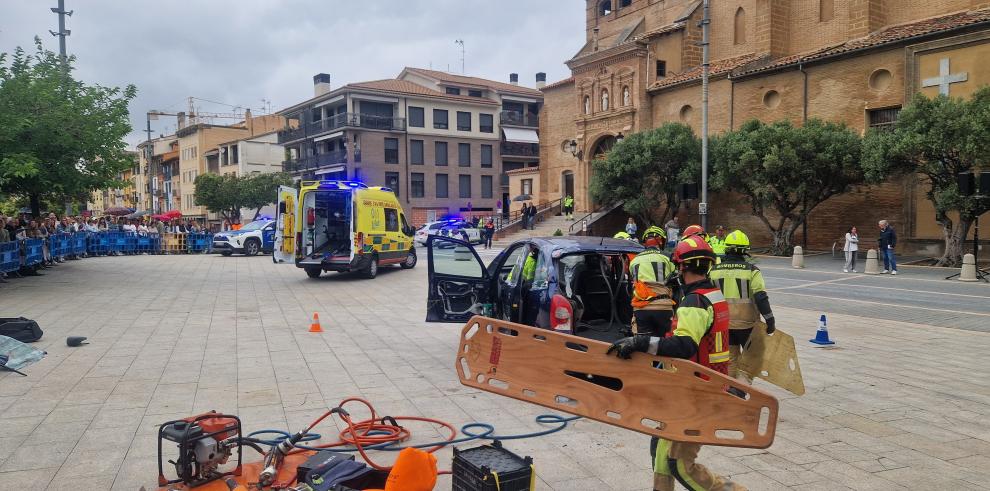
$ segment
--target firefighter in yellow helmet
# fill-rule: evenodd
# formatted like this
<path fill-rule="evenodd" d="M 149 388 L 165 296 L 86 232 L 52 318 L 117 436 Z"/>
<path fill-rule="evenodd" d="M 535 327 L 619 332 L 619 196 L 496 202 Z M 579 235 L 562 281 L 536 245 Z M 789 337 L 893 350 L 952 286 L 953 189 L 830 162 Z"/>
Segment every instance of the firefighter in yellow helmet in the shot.
<path fill-rule="evenodd" d="M 729 305 L 730 319 L 730 354 L 729 375 L 740 380 L 752 383 L 752 374 L 743 373 L 737 370 L 738 358 L 761 314 L 766 325 L 767 333 L 773 333 L 775 329 L 775 321 L 767 293 L 763 276 L 759 268 L 746 260 L 750 247 L 750 239 L 740 230 L 735 230 L 725 237 L 726 254 L 723 260 L 715 266 L 710 274 L 711 279 L 718 284 Z"/>
<path fill-rule="evenodd" d="M 616 233 L 613 237 L 614 239 L 627 240 L 635 240 L 630 234 L 624 231 L 621 231 Z"/>
<path fill-rule="evenodd" d="M 666 242 L 665 230 L 652 225 L 642 235 L 643 245 L 647 248 L 632 259 L 629 266 L 633 287 L 632 298 L 633 316 L 631 325 L 634 335 L 664 336 L 669 331 L 672 315 L 673 305 L 671 289 L 666 285 L 667 278 L 674 272 L 673 262 L 661 251 Z"/>

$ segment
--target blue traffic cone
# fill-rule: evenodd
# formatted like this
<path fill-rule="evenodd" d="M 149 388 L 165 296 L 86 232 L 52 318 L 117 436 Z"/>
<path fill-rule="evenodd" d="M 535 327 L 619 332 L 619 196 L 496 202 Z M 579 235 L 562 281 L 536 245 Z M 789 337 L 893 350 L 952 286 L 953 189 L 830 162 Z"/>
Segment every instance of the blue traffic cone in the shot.
<path fill-rule="evenodd" d="M 819 320 L 819 326 L 814 339 L 808 340 L 812 343 L 819 345 L 834 345 L 835 343 L 829 339 L 829 337 L 826 325 L 827 325 L 826 315 L 822 314 Z"/>

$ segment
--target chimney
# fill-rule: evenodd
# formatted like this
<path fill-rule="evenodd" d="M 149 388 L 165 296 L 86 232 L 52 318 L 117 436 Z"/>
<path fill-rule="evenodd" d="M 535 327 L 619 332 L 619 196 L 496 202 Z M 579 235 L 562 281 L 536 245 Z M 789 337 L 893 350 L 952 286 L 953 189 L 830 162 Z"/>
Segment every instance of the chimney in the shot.
<path fill-rule="evenodd" d="M 518 74 L 516 73 L 510 73 L 509 80 L 511 85 L 518 85 Z"/>
<path fill-rule="evenodd" d="M 598 51 L 599 47 L 599 28 L 594 26 L 593 31 L 593 39 L 592 37 L 593 45 L 593 51 Z"/>
<path fill-rule="evenodd" d="M 177 128 L 180 129 L 184 128 L 186 125 L 186 113 L 184 112 L 178 112 L 177 115 Z"/>
<path fill-rule="evenodd" d="M 536 75 L 535 89 L 542 89 L 546 84 L 546 73 L 542 72 L 538 72 Z"/>
<path fill-rule="evenodd" d="M 313 76 L 314 85 L 314 95 L 319 96 L 331 92 L 330 75 L 325 73 L 320 73 Z"/>
<path fill-rule="evenodd" d="M 246 108 L 244 117 L 245 119 L 246 126 L 249 131 L 249 136 L 255 136 L 254 128 L 254 124 L 252 114 L 250 108 Z"/>

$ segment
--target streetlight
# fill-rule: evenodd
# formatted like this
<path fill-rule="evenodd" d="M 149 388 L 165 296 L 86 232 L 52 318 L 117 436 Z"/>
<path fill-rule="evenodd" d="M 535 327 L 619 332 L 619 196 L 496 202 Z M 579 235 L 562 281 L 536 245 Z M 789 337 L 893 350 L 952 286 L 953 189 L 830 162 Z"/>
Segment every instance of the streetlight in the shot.
<path fill-rule="evenodd" d="M 568 144 L 568 148 L 571 154 L 576 157 L 578 156 L 578 145 L 576 141 L 577 140 L 572 139 Z"/>

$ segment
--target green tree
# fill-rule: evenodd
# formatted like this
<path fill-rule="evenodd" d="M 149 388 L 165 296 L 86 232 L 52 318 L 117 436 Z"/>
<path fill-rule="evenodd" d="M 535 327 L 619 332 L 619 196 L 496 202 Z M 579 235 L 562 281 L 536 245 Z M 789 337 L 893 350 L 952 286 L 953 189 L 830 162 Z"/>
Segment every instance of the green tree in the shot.
<path fill-rule="evenodd" d="M 957 179 L 958 174 L 980 168 L 987 170 L 990 166 L 990 87 L 983 87 L 968 100 L 941 95 L 931 98 L 919 94 L 901 111 L 894 131 L 872 131 L 864 141 L 864 163 L 869 179 L 879 182 L 888 175 L 920 175 L 927 186 L 926 196 L 934 205 L 936 221 L 941 225 L 944 242 L 944 252 L 936 264 L 944 266 L 960 266 L 964 242 L 975 219 L 990 210 L 990 190 L 981 190 L 984 196 L 963 196 L 958 188 Z"/>
<path fill-rule="evenodd" d="M 861 163 L 861 137 L 843 125 L 812 119 L 799 128 L 786 121 L 767 124 L 754 120 L 746 123 L 738 130 L 725 133 L 713 140 L 713 167 L 712 184 L 714 188 L 739 193 L 750 204 L 752 211 L 766 226 L 773 238 L 771 253 L 781 255 L 790 254 L 794 232 L 805 222 L 813 209 L 833 196 L 849 191 L 852 186 L 864 183 L 864 174 Z"/>
<path fill-rule="evenodd" d="M 241 209 L 256 209 L 253 219 L 257 219 L 261 208 L 276 201 L 277 197 L 277 187 L 290 184 L 291 180 L 287 174 L 281 173 L 268 174 L 255 174 L 239 177 L 235 175 L 202 174 L 196 177 L 195 184 L 195 200 L 197 205 L 206 206 L 209 211 L 218 213 L 230 223 L 238 223 L 241 218 Z"/>
<path fill-rule="evenodd" d="M 604 159 L 594 162 L 590 188 L 591 195 L 597 202 L 608 203 L 623 202 L 624 211 L 646 224 L 663 224 L 669 215 L 676 212 L 679 206 L 677 190 L 679 184 L 695 181 L 700 172 L 701 143 L 689 126 L 678 123 L 668 123 L 654 129 L 630 135 L 614 146 Z"/>
<path fill-rule="evenodd" d="M 121 185 L 117 180 L 118 173 L 134 165 L 133 156 L 127 152 L 124 139 L 130 132 L 128 103 L 136 94 L 136 89 L 130 85 L 122 89 L 83 84 L 71 77 L 72 56 L 64 64 L 59 56 L 45 49 L 39 39 L 35 38 L 35 53 L 29 54 L 19 47 L 12 54 L 0 53 L 0 184 L 10 195 L 26 197 L 34 214 L 38 216 L 43 200 L 61 201 L 87 195 L 90 191 Z"/>

